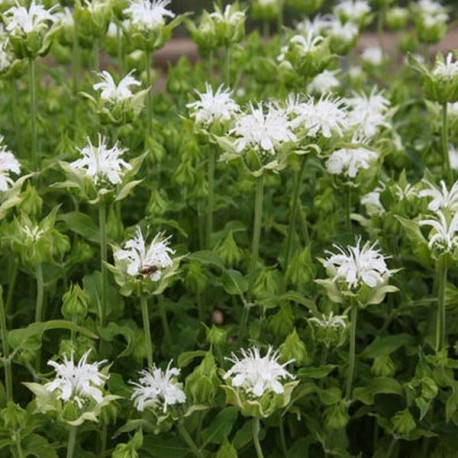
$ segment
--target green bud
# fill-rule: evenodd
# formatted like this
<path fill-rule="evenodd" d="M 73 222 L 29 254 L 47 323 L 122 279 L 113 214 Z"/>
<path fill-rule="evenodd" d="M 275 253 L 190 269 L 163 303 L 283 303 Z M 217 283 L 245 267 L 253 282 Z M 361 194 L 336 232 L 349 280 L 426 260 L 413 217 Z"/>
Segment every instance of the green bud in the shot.
<path fill-rule="evenodd" d="M 374 358 L 373 365 L 372 363 L 371 371 L 375 376 L 384 377 L 391 377 L 395 374 L 396 367 L 392 359 L 388 356 L 381 356 Z"/>
<path fill-rule="evenodd" d="M 187 27 L 191 34 L 192 39 L 198 47 L 199 51 L 203 56 L 208 57 L 212 52 L 216 51 L 219 45 L 216 32 L 216 25 L 210 14 L 205 10 L 202 14 L 198 23 L 195 23 L 191 21 L 186 22 Z"/>
<path fill-rule="evenodd" d="M 211 352 L 207 352 L 202 362 L 187 378 L 185 388 L 186 393 L 191 402 L 195 404 L 212 404 L 219 390 L 220 382 L 217 371 L 215 360 Z"/>
<path fill-rule="evenodd" d="M 184 281 L 186 288 L 190 290 L 193 293 L 198 294 L 202 292 L 206 287 L 208 283 L 208 280 L 203 270 L 202 266 L 199 262 L 195 261 L 191 261 L 187 263 L 187 272 Z"/>
<path fill-rule="evenodd" d="M 324 0 L 288 0 L 288 5 L 295 10 L 300 12 L 309 14 L 315 12 L 319 10 L 323 4 Z"/>
<path fill-rule="evenodd" d="M 281 305 L 279 311 L 273 315 L 268 319 L 268 327 L 277 338 L 283 338 L 287 336 L 293 331 L 294 327 L 294 314 L 291 305 L 288 303 Z"/>
<path fill-rule="evenodd" d="M 143 444 L 143 434 L 141 429 L 139 429 L 134 436 L 128 443 L 124 444 L 118 444 L 113 451 L 112 458 L 139 458 L 139 454 L 137 452 L 138 448 L 139 450 Z"/>
<path fill-rule="evenodd" d="M 280 13 L 280 9 L 283 8 L 283 0 L 276 0 L 269 2 L 264 2 L 261 0 L 254 0 L 254 1 L 251 7 L 251 13 L 254 19 L 262 21 L 271 21 L 277 18 Z"/>
<path fill-rule="evenodd" d="M 39 195 L 35 187 L 28 183 L 26 188 L 21 194 L 22 201 L 17 208 L 22 211 L 28 215 L 33 217 L 37 217 L 41 214 L 43 202 L 42 198 Z"/>
<path fill-rule="evenodd" d="M 274 295 L 279 292 L 280 278 L 279 272 L 276 269 L 263 267 L 258 273 L 253 288 L 253 292 L 256 298 L 261 298 L 267 295 Z"/>
<path fill-rule="evenodd" d="M 242 261 L 243 257 L 243 250 L 239 248 L 234 238 L 232 230 L 229 232 L 222 242 L 215 248 L 215 251 L 218 255 L 228 267 L 233 267 L 238 265 Z"/>
<path fill-rule="evenodd" d="M 309 359 L 305 345 L 298 335 L 295 328 L 289 335 L 284 342 L 279 348 L 281 355 L 281 359 L 285 361 L 294 360 L 295 365 L 299 366 L 305 364 Z"/>
<path fill-rule="evenodd" d="M 160 189 L 153 189 L 151 193 L 149 201 L 147 205 L 147 211 L 148 215 L 155 216 L 159 216 L 164 214 L 167 210 L 169 206 L 169 203 L 165 189 L 158 190 Z"/>
<path fill-rule="evenodd" d="M 423 80 L 426 97 L 431 100 L 436 101 L 442 104 L 458 102 L 458 72 L 455 70 L 451 70 L 454 64 L 453 59 L 456 59 L 451 52 L 445 57 L 441 54 L 437 55 L 435 64 L 433 69 L 431 72 L 425 71 L 423 73 Z"/>
<path fill-rule="evenodd" d="M 388 28 L 394 30 L 400 30 L 404 29 L 406 25 L 409 18 L 409 13 L 406 8 L 398 7 L 393 7 L 388 10 L 386 14 L 386 23 Z"/>
<path fill-rule="evenodd" d="M 394 417 L 392 418 L 392 422 L 394 426 L 396 431 L 400 434 L 408 434 L 416 428 L 416 424 L 409 410 L 405 409 L 396 413 Z"/>
<path fill-rule="evenodd" d="M 292 258 L 288 266 L 286 266 L 286 275 L 288 282 L 296 289 L 302 289 L 312 283 L 316 276 L 316 269 L 311 254 L 311 247 L 310 245 L 306 247 Z"/>
<path fill-rule="evenodd" d="M 348 413 L 348 409 L 344 400 L 341 400 L 338 404 L 328 407 L 325 411 L 325 423 L 328 428 L 335 429 L 340 429 L 344 428 L 347 424 L 350 418 Z"/>
<path fill-rule="evenodd" d="M 228 330 L 213 325 L 211 328 L 207 328 L 206 331 L 206 338 L 207 342 L 211 345 L 224 345 L 227 341 Z"/>
<path fill-rule="evenodd" d="M 14 431 L 15 430 L 21 429 L 24 425 L 28 416 L 26 411 L 17 404 L 11 401 L 10 401 L 5 408 L 1 410 L 1 413 L 0 417 L 6 429 Z"/>
<path fill-rule="evenodd" d="M 89 295 L 77 284 L 75 285 L 71 285 L 69 290 L 63 295 L 63 302 L 61 311 L 63 316 L 67 319 L 71 320 L 75 316 L 85 318 L 87 315 L 89 303 Z"/>
<path fill-rule="evenodd" d="M 63 406 L 61 414 L 62 418 L 64 421 L 71 422 L 76 420 L 80 417 L 80 413 L 79 410 L 74 402 L 70 400 L 64 403 Z"/>

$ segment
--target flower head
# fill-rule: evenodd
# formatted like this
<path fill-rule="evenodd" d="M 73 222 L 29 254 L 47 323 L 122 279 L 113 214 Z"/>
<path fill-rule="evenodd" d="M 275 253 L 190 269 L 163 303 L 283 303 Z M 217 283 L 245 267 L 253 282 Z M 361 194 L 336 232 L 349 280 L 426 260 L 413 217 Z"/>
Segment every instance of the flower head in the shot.
<path fill-rule="evenodd" d="M 458 245 L 458 212 L 455 212 L 450 221 L 440 209 L 436 213 L 436 219 L 423 220 L 419 221 L 420 226 L 430 226 L 432 229 L 429 235 L 429 241 L 428 246 L 430 249 L 434 248 L 444 252 L 452 252 Z"/>
<path fill-rule="evenodd" d="M 129 18 L 128 23 L 133 26 L 145 31 L 158 29 L 165 25 L 166 17 L 174 18 L 175 14 L 166 8 L 170 4 L 171 0 L 131 0 L 130 5 L 124 10 L 124 14 Z"/>
<path fill-rule="evenodd" d="M 10 176 L 10 172 L 16 174 L 20 174 L 20 163 L 13 154 L 7 148 L 3 143 L 4 137 L 0 135 L 0 192 L 7 191 L 14 182 Z"/>
<path fill-rule="evenodd" d="M 336 77 L 338 70 L 331 71 L 326 70 L 321 73 L 315 76 L 312 80 L 307 86 L 307 92 L 315 92 L 320 94 L 332 92 L 335 89 L 340 87 L 340 81 Z"/>
<path fill-rule="evenodd" d="M 370 216 L 377 216 L 381 215 L 385 213 L 385 209 L 380 199 L 380 195 L 383 190 L 382 188 L 377 188 L 372 191 L 362 196 L 360 200 L 361 204 L 365 206 L 367 214 Z"/>
<path fill-rule="evenodd" d="M 39 32 L 47 29 L 49 24 L 57 20 L 56 16 L 52 14 L 52 11 L 57 8 L 57 4 L 48 10 L 47 10 L 41 5 L 32 0 L 28 9 L 23 6 L 13 6 L 4 13 L 3 17 L 5 21 L 7 31 L 16 36 L 33 32 Z"/>
<path fill-rule="evenodd" d="M 445 61 L 438 59 L 432 72 L 433 76 L 443 81 L 447 81 L 454 80 L 458 77 L 458 60 L 453 61 L 454 56 L 451 52 L 446 55 Z"/>
<path fill-rule="evenodd" d="M 444 181 L 441 179 L 440 185 L 440 189 L 437 188 L 432 184 L 425 179 L 425 183 L 429 186 L 429 189 L 425 189 L 419 192 L 419 197 L 428 197 L 432 198 L 428 205 L 428 209 L 435 212 L 442 210 L 458 211 L 458 181 L 454 183 L 452 187 L 449 192 Z"/>
<path fill-rule="evenodd" d="M 167 412 L 168 406 L 178 404 L 182 404 L 186 402 L 186 396 L 182 388 L 182 384 L 175 379 L 180 374 L 180 370 L 176 368 L 171 368 L 172 361 L 170 361 L 165 371 L 153 365 L 150 371 L 144 370 L 140 372 L 139 383 L 131 382 L 136 388 L 134 389 L 131 397 L 134 401 L 135 407 L 141 412 L 150 407 L 154 408 L 161 408 L 164 414 Z"/>
<path fill-rule="evenodd" d="M 115 103 L 124 101 L 132 97 L 131 86 L 141 86 L 141 83 L 132 76 L 134 70 L 127 75 L 116 85 L 111 75 L 107 71 L 103 71 L 97 74 L 102 81 L 93 85 L 93 88 L 101 92 L 100 96 L 102 100 Z"/>
<path fill-rule="evenodd" d="M 334 10 L 335 14 L 345 20 L 350 20 L 356 23 L 360 22 L 362 19 L 370 13 L 371 9 L 367 1 L 363 0 L 343 0 L 335 6 Z"/>
<path fill-rule="evenodd" d="M 347 283 L 349 288 L 357 288 L 363 283 L 369 287 L 373 288 L 384 283 L 386 277 L 392 275 L 385 262 L 386 257 L 374 248 L 378 242 L 371 244 L 367 241 L 361 248 L 361 239 L 358 238 L 356 245 L 343 248 L 337 245 L 333 245 L 339 253 L 326 252 L 329 256 L 323 263 L 326 268 L 331 270 L 334 280 L 341 280 Z"/>
<path fill-rule="evenodd" d="M 363 52 L 361 56 L 361 59 L 365 62 L 373 66 L 380 66 L 383 62 L 383 51 L 381 47 L 375 46 L 373 47 L 367 47 Z"/>
<path fill-rule="evenodd" d="M 329 173 L 337 175 L 344 175 L 350 178 L 355 178 L 361 169 L 369 169 L 374 162 L 378 159 L 379 155 L 377 152 L 363 147 L 357 147 L 355 148 L 343 148 L 333 152 L 326 162 L 326 168 Z"/>
<path fill-rule="evenodd" d="M 106 362 L 105 360 L 95 363 L 87 363 L 87 359 L 90 352 L 89 349 L 75 366 L 73 354 L 69 360 L 65 355 L 62 365 L 52 360 L 48 361 L 48 365 L 53 366 L 56 372 L 56 377 L 53 381 L 46 384 L 45 389 L 52 393 L 56 392 L 59 399 L 65 402 L 74 400 L 81 409 L 86 401 L 100 403 L 103 401 L 103 393 L 102 389 L 108 377 L 99 371 L 99 367 Z"/>
<path fill-rule="evenodd" d="M 293 142 L 297 140 L 295 134 L 293 133 L 285 110 L 278 108 L 271 104 L 267 105 L 267 110 L 265 111 L 262 102 L 255 107 L 250 103 L 248 113 L 243 113 L 237 116 L 235 120 L 235 127 L 228 133 L 236 135 L 235 146 L 236 151 L 240 153 L 250 148 L 252 148 L 262 153 L 275 154 L 277 148 L 284 143 Z"/>
<path fill-rule="evenodd" d="M 239 11 L 234 5 L 226 5 L 225 9 L 221 10 L 217 8 L 214 12 L 210 14 L 210 17 L 218 23 L 223 23 L 234 26 L 240 22 L 245 20 L 245 14 L 243 11 Z"/>
<path fill-rule="evenodd" d="M 208 125 L 217 122 L 222 122 L 231 120 L 236 112 L 239 110 L 239 106 L 232 98 L 232 92 L 228 89 L 223 89 L 223 85 L 219 86 L 215 93 L 211 86 L 206 82 L 206 91 L 202 93 L 196 90 L 200 100 L 194 102 L 187 105 L 188 108 L 192 110 L 191 116 L 195 118 L 197 124 Z"/>
<path fill-rule="evenodd" d="M 345 315 L 335 315 L 332 311 L 328 315 L 324 314 L 320 318 L 316 317 L 309 318 L 308 321 L 314 324 L 320 328 L 327 330 L 327 329 L 331 329 L 335 330 L 344 329 L 348 326 L 348 317 Z"/>
<path fill-rule="evenodd" d="M 127 275 L 134 276 L 142 275 L 150 278 L 154 281 L 159 281 L 162 276 L 163 270 L 173 266 L 173 261 L 170 255 L 176 252 L 168 246 L 169 238 L 164 238 L 163 234 L 160 233 L 155 236 L 147 250 L 144 239 L 140 228 L 137 228 L 136 236 L 126 242 L 123 249 L 116 252 L 115 257 L 118 261 L 127 260 Z"/>
<path fill-rule="evenodd" d="M 107 139 L 99 134 L 98 138 L 99 142 L 99 146 L 94 146 L 88 137 L 88 145 L 79 150 L 83 157 L 69 164 L 73 169 L 83 171 L 87 176 L 91 178 L 96 185 L 103 181 L 107 181 L 114 185 L 121 183 L 125 170 L 131 170 L 132 166 L 119 157 L 128 150 L 120 148 L 118 142 L 111 148 L 107 148 Z"/>
<path fill-rule="evenodd" d="M 243 358 L 239 358 L 234 353 L 228 360 L 234 363 L 230 370 L 224 375 L 224 379 L 232 378 L 231 383 L 232 387 L 236 388 L 240 388 L 248 394 L 258 398 L 267 392 L 271 391 L 277 394 L 282 394 L 284 391 L 282 380 L 289 379 L 294 379 L 294 376 L 288 372 L 285 368 L 292 360 L 282 365 L 277 362 L 279 355 L 278 351 L 274 352 L 271 346 L 269 346 L 267 353 L 264 357 L 261 357 L 259 348 L 255 347 L 248 350 L 241 349 Z"/>

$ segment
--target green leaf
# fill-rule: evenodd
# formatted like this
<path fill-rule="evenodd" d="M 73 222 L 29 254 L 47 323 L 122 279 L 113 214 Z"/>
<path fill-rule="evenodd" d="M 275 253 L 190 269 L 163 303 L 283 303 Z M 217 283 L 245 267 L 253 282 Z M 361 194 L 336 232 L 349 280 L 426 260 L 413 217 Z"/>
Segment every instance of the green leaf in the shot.
<path fill-rule="evenodd" d="M 38 458 L 58 458 L 58 455 L 54 447 L 48 442 L 46 438 L 37 434 L 32 434 L 23 438 L 21 442 L 22 447 L 24 452 L 24 456 L 34 456 Z"/>
<path fill-rule="evenodd" d="M 354 389 L 353 393 L 353 397 L 367 405 L 371 405 L 374 404 L 374 397 L 378 394 L 391 394 L 402 395 L 403 391 L 401 385 L 397 380 L 390 378 L 382 377 L 372 379 L 368 382 L 367 386 L 363 387 L 358 387 Z"/>
<path fill-rule="evenodd" d="M 225 438 L 223 442 L 216 455 L 216 458 L 238 458 L 238 455 L 236 450 L 234 446 Z"/>
<path fill-rule="evenodd" d="M 113 322 L 111 322 L 104 328 L 99 329 L 99 334 L 102 339 L 109 341 L 113 341 L 116 336 L 121 335 L 125 338 L 127 342 L 127 346 L 122 352 L 117 355 L 118 358 L 128 356 L 132 354 L 134 350 L 133 345 L 135 341 L 135 334 L 140 330 L 136 330 L 131 327 L 124 325 L 119 325 Z"/>
<path fill-rule="evenodd" d="M 224 271 L 222 278 L 222 285 L 225 291 L 229 294 L 234 295 L 238 295 L 242 296 L 248 289 L 248 282 L 240 272 L 232 269 L 229 269 Z"/>
<path fill-rule="evenodd" d="M 99 229 L 93 221 L 88 215 L 75 211 L 59 215 L 59 220 L 64 222 L 67 229 L 72 231 L 94 243 L 100 243 L 100 238 Z"/>
<path fill-rule="evenodd" d="M 298 371 L 298 377 L 303 378 L 307 378 L 320 379 L 325 377 L 329 375 L 337 366 L 328 364 L 330 365 L 326 365 L 318 367 L 309 367 L 303 368 Z"/>
<path fill-rule="evenodd" d="M 206 429 L 202 431 L 202 439 L 204 443 L 204 446 L 210 443 L 215 444 L 221 444 L 224 439 L 229 435 L 238 416 L 238 411 L 236 407 L 227 407 L 220 412 L 213 421 L 211 425 Z"/>
<path fill-rule="evenodd" d="M 224 263 L 220 257 L 213 252 L 208 250 L 201 250 L 203 251 L 198 251 L 190 254 L 188 257 L 189 260 L 194 260 L 199 262 L 204 265 L 208 265 L 220 268 L 222 270 L 226 269 Z"/>
<path fill-rule="evenodd" d="M 189 454 L 189 449 L 185 443 L 179 438 L 170 437 L 166 438 L 163 438 L 159 436 L 147 435 L 144 439 L 141 451 L 140 456 L 150 456 L 156 458 L 183 458 Z"/>
<path fill-rule="evenodd" d="M 143 180 L 133 180 L 135 181 L 131 181 L 124 186 L 119 190 L 115 196 L 115 201 L 120 201 L 124 199 L 132 192 L 134 188 L 140 184 Z"/>
<path fill-rule="evenodd" d="M 385 336 L 377 339 L 364 349 L 361 355 L 364 358 L 373 359 L 382 356 L 387 356 L 404 346 L 411 345 L 414 341 L 413 337 L 407 334 L 397 334 L 395 335 Z"/>
<path fill-rule="evenodd" d="M 207 353 L 206 351 L 202 350 L 196 350 L 198 351 L 183 352 L 178 358 L 178 367 L 182 368 L 187 366 L 196 358 L 202 357 L 203 359 Z"/>

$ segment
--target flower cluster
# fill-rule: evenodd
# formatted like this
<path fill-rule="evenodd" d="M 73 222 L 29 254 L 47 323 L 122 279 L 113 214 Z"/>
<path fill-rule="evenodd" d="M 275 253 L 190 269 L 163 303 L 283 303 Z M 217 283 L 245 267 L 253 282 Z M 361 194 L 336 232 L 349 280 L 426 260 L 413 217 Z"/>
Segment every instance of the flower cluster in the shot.
<path fill-rule="evenodd" d="M 19 161 L 16 158 L 11 151 L 9 151 L 4 143 L 4 137 L 0 135 L 0 192 L 6 191 L 12 186 L 14 182 L 12 178 L 10 177 L 10 173 L 19 174 L 21 169 Z"/>

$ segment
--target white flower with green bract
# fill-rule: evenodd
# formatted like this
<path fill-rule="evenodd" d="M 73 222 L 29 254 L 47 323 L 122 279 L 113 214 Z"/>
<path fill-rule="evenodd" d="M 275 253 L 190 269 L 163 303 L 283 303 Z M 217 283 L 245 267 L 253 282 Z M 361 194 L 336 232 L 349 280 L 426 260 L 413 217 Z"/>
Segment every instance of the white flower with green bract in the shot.
<path fill-rule="evenodd" d="M 134 69 L 121 79 L 117 85 L 109 72 L 103 71 L 97 74 L 101 81 L 93 85 L 94 90 L 100 91 L 100 98 L 105 101 L 108 101 L 113 103 L 122 102 L 130 99 L 133 95 L 130 87 L 141 86 L 141 83 L 133 77 Z"/>
<path fill-rule="evenodd" d="M 52 12 L 57 8 L 57 4 L 47 10 L 44 6 L 32 0 L 28 8 L 21 6 L 14 6 L 9 9 L 2 15 L 6 26 L 6 30 L 12 35 L 17 36 L 24 34 L 46 30 L 49 26 L 49 24 L 54 22 L 58 19 Z"/>
<path fill-rule="evenodd" d="M 129 382 L 135 387 L 132 394 L 131 398 L 134 402 L 135 408 L 141 412 L 148 408 L 159 409 L 165 414 L 170 406 L 186 403 L 186 395 L 182 388 L 184 386 L 177 379 L 180 373 L 179 369 L 171 367 L 172 361 L 170 361 L 165 371 L 159 368 L 155 365 L 149 370 L 144 370 L 140 372 L 140 377 L 138 382 Z"/>
<path fill-rule="evenodd" d="M 247 350 L 243 349 L 241 351 L 242 357 L 240 358 L 234 354 L 227 359 L 234 364 L 224 376 L 224 380 L 230 379 L 230 383 L 233 388 L 239 388 L 245 392 L 257 398 L 261 397 L 267 392 L 273 392 L 281 395 L 284 391 L 283 382 L 287 380 L 292 380 L 295 378 L 285 367 L 293 361 L 293 359 L 283 364 L 277 363 L 280 356 L 278 351 L 273 351 L 273 347 L 269 346 L 266 355 L 262 356 L 259 348 L 255 347 Z"/>
<path fill-rule="evenodd" d="M 156 30 L 164 26 L 167 17 L 174 18 L 175 14 L 166 8 L 171 2 L 170 0 L 131 0 L 129 6 L 122 12 L 128 17 L 127 21 L 127 25 L 137 27 L 145 31 L 151 31 Z"/>
<path fill-rule="evenodd" d="M 14 180 L 10 177 L 10 173 L 19 174 L 21 169 L 20 164 L 12 152 L 8 150 L 6 145 L 3 144 L 4 140 L 4 137 L 0 135 L 0 192 L 6 191 L 14 184 Z"/>
<path fill-rule="evenodd" d="M 432 72 L 433 77 L 435 77 L 443 81 L 447 81 L 454 80 L 458 79 L 458 60 L 454 60 L 454 56 L 450 51 L 444 60 L 437 60 L 434 68 Z"/>
<path fill-rule="evenodd" d="M 442 252 L 452 252 L 458 245 L 458 212 L 454 212 L 453 217 L 447 217 L 442 210 L 438 210 L 435 214 L 433 219 L 427 219 L 419 221 L 420 226 L 430 226 L 432 229 L 429 235 L 429 240 L 428 247 L 431 249 L 436 249 Z"/>
<path fill-rule="evenodd" d="M 425 179 L 424 181 L 428 188 L 424 189 L 419 192 L 419 197 L 424 197 L 433 199 L 428 203 L 428 208 L 430 211 L 437 212 L 440 210 L 458 211 L 458 181 L 454 183 L 449 191 L 446 184 L 442 179 L 440 182 L 440 189 Z"/>

